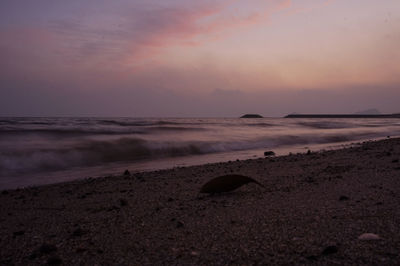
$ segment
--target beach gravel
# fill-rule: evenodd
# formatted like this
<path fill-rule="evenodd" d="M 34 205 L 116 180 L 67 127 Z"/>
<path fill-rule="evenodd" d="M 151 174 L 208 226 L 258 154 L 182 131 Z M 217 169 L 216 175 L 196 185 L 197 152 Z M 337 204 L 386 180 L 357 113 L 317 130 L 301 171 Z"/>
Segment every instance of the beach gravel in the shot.
<path fill-rule="evenodd" d="M 98 178 L 92 178 L 66 183 L 4 191 L 0 195 L 0 265 L 234 265 L 400 265 L 400 168 L 397 161 L 400 156 L 400 138 L 391 138 L 384 140 L 367 142 L 343 149 L 258 159 L 237 161 L 171 169 Z M 228 174 L 237 174 L 251 177 L 263 184 L 265 188 L 250 183 L 232 192 L 212 195 L 200 194 L 200 189 L 209 179 Z"/>

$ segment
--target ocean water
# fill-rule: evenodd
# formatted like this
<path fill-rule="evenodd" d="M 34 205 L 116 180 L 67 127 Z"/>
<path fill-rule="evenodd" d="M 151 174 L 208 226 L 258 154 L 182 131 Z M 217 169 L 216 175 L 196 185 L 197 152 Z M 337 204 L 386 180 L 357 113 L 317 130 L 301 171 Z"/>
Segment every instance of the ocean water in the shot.
<path fill-rule="evenodd" d="M 272 150 L 279 154 L 294 152 L 304 152 L 308 149 L 317 149 L 337 147 L 346 143 L 400 135 L 400 119 L 307 119 L 272 118 L 250 119 L 226 118 L 49 118 L 0 118 L 0 189 L 11 188 L 60 182 L 81 178 L 120 174 L 127 168 L 132 172 L 232 160 L 262 157 L 264 151 Z"/>

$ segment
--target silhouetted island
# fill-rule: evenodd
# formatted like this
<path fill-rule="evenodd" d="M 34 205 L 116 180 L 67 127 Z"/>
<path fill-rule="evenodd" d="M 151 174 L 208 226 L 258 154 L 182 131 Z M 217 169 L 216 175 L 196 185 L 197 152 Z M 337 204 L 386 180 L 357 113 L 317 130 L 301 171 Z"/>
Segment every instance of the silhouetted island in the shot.
<path fill-rule="evenodd" d="M 287 118 L 400 118 L 400 113 L 396 114 L 290 114 L 284 117 Z"/>
<path fill-rule="evenodd" d="M 264 117 L 258 114 L 246 114 L 240 117 L 243 118 L 262 118 Z"/>

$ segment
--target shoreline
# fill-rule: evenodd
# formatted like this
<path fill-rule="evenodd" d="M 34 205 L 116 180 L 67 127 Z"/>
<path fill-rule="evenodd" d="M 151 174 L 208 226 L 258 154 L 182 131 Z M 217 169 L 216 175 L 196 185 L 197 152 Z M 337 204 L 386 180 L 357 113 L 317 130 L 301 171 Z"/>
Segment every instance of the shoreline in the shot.
<path fill-rule="evenodd" d="M 117 176 L 94 178 L 0 192 L 0 234 L 0 265 L 35 265 L 61 262 L 66 265 L 91 264 L 147 265 L 174 264 L 218 265 L 227 264 L 376 264 L 384 265 L 399 264 L 400 234 L 400 210 L 400 137 L 375 141 L 365 142 L 358 146 L 335 150 L 207 164 Z M 209 179 L 226 174 L 240 174 L 252 177 L 264 185 L 266 189 L 250 184 L 232 192 L 212 196 L 199 194 L 200 187 Z M 379 236 L 379 240 L 358 240 L 363 233 L 372 233 Z"/>
<path fill-rule="evenodd" d="M 327 143 L 300 144 L 296 145 L 267 148 L 263 148 L 225 152 L 213 153 L 197 155 L 190 155 L 156 159 L 132 162 L 120 162 L 112 163 L 102 166 L 94 166 L 83 168 L 73 168 L 69 170 L 61 170 L 53 172 L 43 172 L 35 173 L 30 175 L 24 174 L 20 176 L 4 177 L 6 181 L 0 181 L 0 192 L 4 190 L 10 190 L 21 189 L 40 186 L 73 182 L 90 178 L 101 178 L 107 176 L 120 176 L 126 169 L 133 173 L 151 172 L 163 170 L 170 170 L 175 168 L 184 167 L 199 166 L 209 164 L 227 163 L 232 161 L 241 160 L 251 160 L 265 158 L 264 151 L 273 151 L 277 157 L 305 153 L 309 150 L 313 152 L 321 152 L 359 146 L 366 142 L 384 140 L 388 137 L 378 137 L 376 138 L 370 138 Z M 391 138 L 397 138 L 400 136 L 391 136 Z M 31 180 L 35 180 L 34 184 Z"/>

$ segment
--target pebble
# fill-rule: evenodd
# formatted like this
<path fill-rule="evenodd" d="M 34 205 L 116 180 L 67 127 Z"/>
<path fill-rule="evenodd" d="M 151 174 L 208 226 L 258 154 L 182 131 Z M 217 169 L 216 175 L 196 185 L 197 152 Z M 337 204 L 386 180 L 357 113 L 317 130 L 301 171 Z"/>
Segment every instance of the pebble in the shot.
<path fill-rule="evenodd" d="M 119 201 L 121 206 L 127 206 L 128 205 L 128 201 L 125 199 L 121 198 Z"/>
<path fill-rule="evenodd" d="M 344 201 L 349 200 L 349 197 L 345 196 L 340 196 L 339 201 Z"/>
<path fill-rule="evenodd" d="M 13 232 L 13 237 L 16 238 L 14 237 L 19 236 L 24 235 L 25 231 L 22 230 L 20 231 Z"/>
<path fill-rule="evenodd" d="M 73 233 L 72 235 L 76 237 L 78 237 L 83 236 L 86 232 L 80 228 L 77 228 Z"/>
<path fill-rule="evenodd" d="M 32 252 L 34 253 L 31 253 L 28 257 L 29 260 L 33 260 L 37 258 L 38 256 L 37 252 Z"/>
<path fill-rule="evenodd" d="M 39 249 L 40 253 L 44 254 L 48 254 L 52 252 L 57 251 L 57 247 L 51 244 L 44 243 Z"/>
<path fill-rule="evenodd" d="M 358 238 L 360 240 L 380 240 L 381 238 L 380 239 L 379 235 L 371 233 L 363 233 L 365 234 L 361 234 Z"/>
<path fill-rule="evenodd" d="M 264 156 L 275 156 L 275 152 L 271 151 L 265 151 L 264 154 Z"/>
<path fill-rule="evenodd" d="M 338 252 L 338 250 L 337 246 L 331 245 L 333 246 L 328 246 L 323 250 L 322 255 L 328 255 L 333 254 Z"/>
<path fill-rule="evenodd" d="M 47 265 L 61 265 L 62 263 L 62 259 L 60 257 L 56 256 L 54 256 L 50 257 L 47 261 Z"/>
<path fill-rule="evenodd" d="M 180 221 L 178 221 L 176 225 L 176 228 L 179 228 L 184 227 L 184 224 Z"/>

